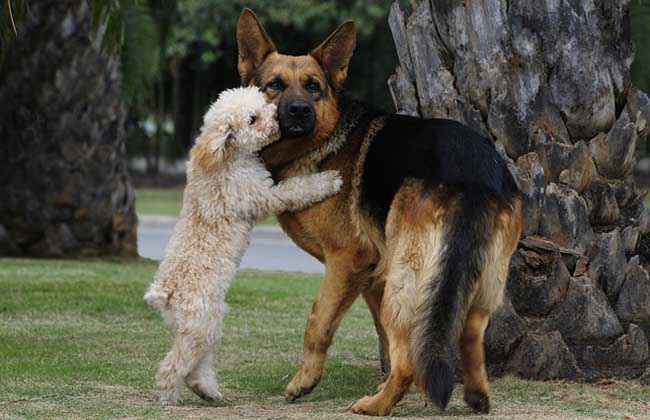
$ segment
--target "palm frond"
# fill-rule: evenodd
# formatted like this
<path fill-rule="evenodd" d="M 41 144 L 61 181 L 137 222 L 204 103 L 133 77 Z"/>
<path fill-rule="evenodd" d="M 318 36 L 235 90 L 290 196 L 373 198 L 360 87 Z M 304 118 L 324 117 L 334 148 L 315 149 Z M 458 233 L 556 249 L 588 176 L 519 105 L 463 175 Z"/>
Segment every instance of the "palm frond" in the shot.
<path fill-rule="evenodd" d="M 120 56 L 123 88 L 128 98 L 135 99 L 137 95 L 147 89 L 155 80 L 159 73 L 160 59 L 160 41 L 157 29 L 149 3 L 141 0 L 111 0 L 107 1 L 93 0 L 92 5 L 92 29 L 101 42 L 101 48 L 108 53 Z"/>
<path fill-rule="evenodd" d="M 26 0 L 0 0 L 2 2 L 0 6 L 0 64 L 4 63 L 4 58 L 10 47 L 13 40 L 18 34 L 18 28 L 20 22 L 27 11 L 27 4 Z"/>

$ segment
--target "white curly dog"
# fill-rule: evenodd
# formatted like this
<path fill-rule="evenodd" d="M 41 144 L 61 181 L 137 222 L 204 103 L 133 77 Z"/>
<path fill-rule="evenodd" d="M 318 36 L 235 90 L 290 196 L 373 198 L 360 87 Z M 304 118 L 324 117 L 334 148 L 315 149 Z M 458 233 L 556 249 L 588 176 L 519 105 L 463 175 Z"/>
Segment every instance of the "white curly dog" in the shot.
<path fill-rule="evenodd" d="M 336 171 L 327 171 L 311 175 L 290 178 L 276 185 L 257 154 L 261 149 L 279 138 L 279 132 L 275 105 L 266 103 L 264 96 L 257 88 L 238 88 L 224 91 L 206 113 L 200 135 L 191 151 L 181 214 L 166 251 L 165 256 L 145 297 L 152 306 L 159 308 L 166 321 L 175 327 L 176 333 L 174 345 L 161 364 L 157 374 L 161 405 L 176 405 L 181 380 L 202 399 L 214 402 L 222 399 L 213 367 L 214 346 L 221 334 L 223 319 L 226 312 L 225 296 L 249 242 L 250 233 L 255 223 L 275 214 L 287 211 L 297 211 L 338 192 L 341 181 Z"/>

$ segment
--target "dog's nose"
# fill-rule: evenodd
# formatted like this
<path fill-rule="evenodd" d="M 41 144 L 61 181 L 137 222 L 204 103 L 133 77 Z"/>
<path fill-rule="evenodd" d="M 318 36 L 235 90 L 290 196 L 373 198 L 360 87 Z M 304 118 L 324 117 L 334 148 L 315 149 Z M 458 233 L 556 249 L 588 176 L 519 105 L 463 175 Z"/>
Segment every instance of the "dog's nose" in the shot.
<path fill-rule="evenodd" d="M 295 100 L 288 104 L 288 115 L 298 120 L 302 120 L 307 118 L 312 115 L 312 109 L 310 103 L 304 100 Z"/>

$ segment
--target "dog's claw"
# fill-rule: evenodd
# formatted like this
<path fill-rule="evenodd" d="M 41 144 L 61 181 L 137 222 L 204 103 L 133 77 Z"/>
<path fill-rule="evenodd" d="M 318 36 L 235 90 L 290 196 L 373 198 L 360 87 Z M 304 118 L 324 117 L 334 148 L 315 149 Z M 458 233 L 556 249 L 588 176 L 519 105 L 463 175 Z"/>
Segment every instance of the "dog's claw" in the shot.
<path fill-rule="evenodd" d="M 316 385 L 314 385 L 310 387 L 302 387 L 300 388 L 296 391 L 291 391 L 287 390 L 285 394 L 285 399 L 287 403 L 292 403 L 294 402 L 303 396 L 308 394 L 312 392 Z"/>
<path fill-rule="evenodd" d="M 483 394 L 477 393 L 472 393 L 465 395 L 464 400 L 470 407 L 474 412 L 484 414 L 488 414 L 490 410 L 490 401 L 489 397 Z"/>

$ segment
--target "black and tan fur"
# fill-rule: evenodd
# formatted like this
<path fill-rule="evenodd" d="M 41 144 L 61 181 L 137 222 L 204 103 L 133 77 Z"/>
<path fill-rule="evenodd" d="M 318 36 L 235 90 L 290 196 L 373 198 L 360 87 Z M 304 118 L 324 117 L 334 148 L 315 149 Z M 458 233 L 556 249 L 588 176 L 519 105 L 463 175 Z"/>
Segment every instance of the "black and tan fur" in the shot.
<path fill-rule="evenodd" d="M 446 120 L 427 120 L 387 114 L 346 98 L 340 93 L 355 44 L 354 23 L 346 21 L 319 46 L 304 56 L 280 55 L 253 13 L 245 8 L 238 21 L 239 70 L 243 83 L 260 86 L 270 101 L 276 102 L 284 138 L 263 150 L 263 158 L 276 179 L 325 170 L 338 170 L 344 182 L 339 194 L 302 211 L 279 216 L 280 225 L 299 246 L 326 264 L 324 281 L 307 323 L 301 366 L 285 390 L 288 402 L 311 392 L 321 378 L 327 351 L 341 318 L 359 294 L 367 301 L 390 366 L 390 374 L 375 396 L 362 398 L 353 407 L 354 412 L 375 415 L 387 415 L 414 382 L 423 388 L 435 404 L 444 409 L 450 398 L 454 381 L 451 356 L 455 343 L 459 343 L 464 375 L 465 400 L 475 411 L 489 411 L 489 392 L 484 362 L 483 335 L 491 314 L 501 302 L 510 256 L 514 252 L 521 228 L 520 198 L 515 182 L 491 142 L 458 123 Z"/>

